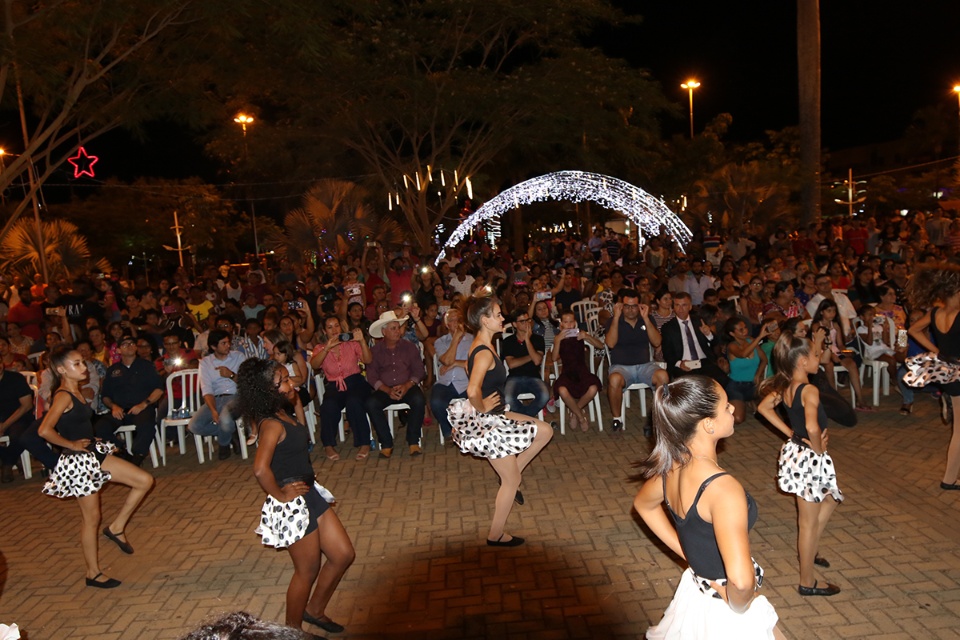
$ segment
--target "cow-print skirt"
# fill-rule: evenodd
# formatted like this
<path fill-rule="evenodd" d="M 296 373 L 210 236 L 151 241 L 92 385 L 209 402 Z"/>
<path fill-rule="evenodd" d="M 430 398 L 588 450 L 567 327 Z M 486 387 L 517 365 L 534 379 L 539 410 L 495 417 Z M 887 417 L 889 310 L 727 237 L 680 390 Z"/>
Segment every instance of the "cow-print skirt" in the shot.
<path fill-rule="evenodd" d="M 833 460 L 827 452 L 818 455 L 805 444 L 801 444 L 789 439 L 781 448 L 778 467 L 778 486 L 783 492 L 796 495 L 808 502 L 819 503 L 829 496 L 839 502 L 843 501 L 843 495 L 838 485 Z"/>
<path fill-rule="evenodd" d="M 926 352 L 907 359 L 905 365 L 908 371 L 903 378 L 904 383 L 912 387 L 921 387 L 931 384 L 937 384 L 942 386 L 943 391 L 952 396 L 960 395 L 960 372 L 960 366 L 955 362 L 947 362 L 931 352 Z"/>
<path fill-rule="evenodd" d="M 518 454 L 529 448 L 537 432 L 537 424 L 533 421 L 519 421 L 510 419 L 502 415 L 477 412 L 468 399 L 459 399 L 451 403 L 448 408 L 448 418 L 452 427 L 452 438 L 463 453 L 489 459 L 496 459 Z"/>
<path fill-rule="evenodd" d="M 44 494 L 59 498 L 84 497 L 97 493 L 111 478 L 110 472 L 101 469 L 101 461 L 117 449 L 112 443 L 97 442 L 93 451 L 73 452 L 66 452 L 61 455 L 52 473 L 42 489 Z"/>
<path fill-rule="evenodd" d="M 280 549 L 288 547 L 298 541 L 317 528 L 317 520 L 329 508 L 329 504 L 335 502 L 334 496 L 322 485 L 315 483 L 310 491 L 306 494 L 288 502 L 282 502 L 268 495 L 262 507 L 260 523 L 255 532 L 262 537 L 262 544 Z"/>

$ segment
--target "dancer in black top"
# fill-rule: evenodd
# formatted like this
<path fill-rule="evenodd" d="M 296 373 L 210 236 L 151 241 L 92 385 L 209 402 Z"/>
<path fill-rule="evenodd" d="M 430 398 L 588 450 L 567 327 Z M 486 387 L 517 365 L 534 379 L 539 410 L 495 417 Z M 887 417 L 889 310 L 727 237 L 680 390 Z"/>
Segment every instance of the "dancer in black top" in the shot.
<path fill-rule="evenodd" d="M 103 529 L 103 534 L 115 543 L 126 554 L 135 552 L 125 537 L 125 528 L 131 516 L 155 482 L 149 473 L 126 461 L 111 455 L 116 449 L 112 444 L 96 440 L 91 420 L 92 411 L 81 394 L 80 387 L 86 376 L 86 366 L 81 355 L 70 347 L 60 347 L 50 357 L 50 369 L 56 390 L 50 407 L 39 428 L 39 434 L 52 445 L 63 448 L 63 452 L 43 489 L 44 493 L 60 498 L 77 497 L 82 516 L 81 544 L 86 565 L 86 586 L 102 588 L 113 588 L 122 584 L 119 580 L 104 577 L 99 567 L 98 550 L 98 530 L 101 518 L 99 489 L 110 480 L 129 486 L 131 490 L 113 522 Z"/>
<path fill-rule="evenodd" d="M 286 594 L 286 624 L 299 629 L 305 621 L 332 633 L 343 631 L 344 627 L 326 616 L 325 609 L 344 574 L 355 559 L 354 548 L 341 522 L 329 505 L 334 499 L 326 489 L 315 483 L 313 470 L 309 457 L 309 435 L 306 427 L 293 418 L 299 398 L 284 367 L 273 361 L 252 358 L 244 362 L 238 370 L 237 393 L 240 415 L 259 428 L 259 443 L 253 467 L 257 481 L 268 495 L 262 509 L 260 525 L 257 530 L 264 544 L 287 549 L 293 561 L 295 571 Z M 327 560 L 321 567 L 321 554 Z"/>
<path fill-rule="evenodd" d="M 734 409 L 720 383 L 701 375 L 688 375 L 658 388 L 654 393 L 653 425 L 656 435 L 656 447 L 646 459 L 638 463 L 640 480 L 645 480 L 633 503 L 637 512 L 660 540 L 689 564 L 660 623 L 646 632 L 647 639 L 679 638 L 697 640 L 716 638 L 761 639 L 784 637 L 776 627 L 778 616 L 766 598 L 756 594 L 762 582 L 763 571 L 751 557 L 749 532 L 757 518 L 756 504 L 739 482 L 720 467 L 717 458 L 717 442 L 734 434 Z"/>
<path fill-rule="evenodd" d="M 501 399 L 507 375 L 503 362 L 496 354 L 492 345 L 493 336 L 503 331 L 503 318 L 498 300 L 490 296 L 468 299 L 463 316 L 468 327 L 476 336 L 470 348 L 467 370 L 468 376 L 467 399 L 453 401 L 447 411 L 453 430 L 451 436 L 463 452 L 488 459 L 500 478 L 501 485 L 497 495 L 494 516 L 487 537 L 487 544 L 491 546 L 519 546 L 525 539 L 504 533 L 505 524 L 514 500 L 522 504 L 522 494 L 518 491 L 523 470 L 549 442 L 553 435 L 552 427 L 544 422 L 508 410 Z"/>
<path fill-rule="evenodd" d="M 943 399 L 952 405 L 953 430 L 947 453 L 947 460 L 940 486 L 944 490 L 960 490 L 958 479 L 960 472 L 960 382 L 957 378 L 956 362 L 960 355 L 960 266 L 939 264 L 934 266 L 921 266 L 912 277 L 908 286 L 908 292 L 912 309 L 928 310 L 924 316 L 909 327 L 909 335 L 920 345 L 937 357 L 928 356 L 928 363 L 911 386 L 918 386 L 950 380 L 940 385 L 943 393 L 950 397 Z M 932 343 L 927 333 L 928 328 L 933 338 Z"/>
<path fill-rule="evenodd" d="M 771 424 L 789 438 L 781 448 L 778 466 L 778 485 L 781 491 L 795 495 L 798 509 L 798 549 L 800 578 L 798 592 L 804 596 L 831 596 L 841 592 L 838 586 L 826 583 L 822 587 L 815 578 L 814 565 L 829 567 L 829 562 L 817 554 L 822 534 L 832 514 L 843 498 L 837 482 L 834 463 L 828 452 L 827 418 L 817 387 L 809 383 L 808 376 L 817 371 L 821 360 L 825 330 L 815 332 L 814 340 L 795 337 L 791 332 L 783 332 L 775 345 L 772 356 L 776 374 L 761 385 L 759 411 Z M 788 417 L 789 427 L 780 417 L 776 410 L 778 403 L 784 404 Z"/>

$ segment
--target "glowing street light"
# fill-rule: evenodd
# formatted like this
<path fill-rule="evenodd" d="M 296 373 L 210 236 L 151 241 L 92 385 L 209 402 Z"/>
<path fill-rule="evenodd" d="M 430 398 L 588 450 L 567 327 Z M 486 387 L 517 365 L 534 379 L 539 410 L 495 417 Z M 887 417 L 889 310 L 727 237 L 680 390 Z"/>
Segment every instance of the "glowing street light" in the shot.
<path fill-rule="evenodd" d="M 254 117 L 250 115 L 240 112 L 234 117 L 234 122 L 240 124 L 243 132 L 244 148 L 244 158 L 246 162 L 249 159 L 246 138 L 247 126 L 254 123 Z M 251 197 L 249 201 L 251 209 L 251 216 L 255 245 L 255 254 L 259 261 L 259 247 L 256 222 L 255 203 Z M 249 185 L 248 187 L 248 198 L 249 196 Z"/>
<path fill-rule="evenodd" d="M 244 136 L 246 135 L 246 128 L 248 124 L 252 124 L 254 122 L 254 118 L 247 114 L 241 112 L 234 118 L 234 122 L 235 122 L 241 125 Z"/>
<path fill-rule="evenodd" d="M 690 138 L 694 139 L 694 127 L 693 104 L 693 91 L 700 86 L 700 82 L 694 79 L 690 79 L 680 85 L 682 89 L 688 90 L 689 96 L 689 108 L 690 130 Z"/>

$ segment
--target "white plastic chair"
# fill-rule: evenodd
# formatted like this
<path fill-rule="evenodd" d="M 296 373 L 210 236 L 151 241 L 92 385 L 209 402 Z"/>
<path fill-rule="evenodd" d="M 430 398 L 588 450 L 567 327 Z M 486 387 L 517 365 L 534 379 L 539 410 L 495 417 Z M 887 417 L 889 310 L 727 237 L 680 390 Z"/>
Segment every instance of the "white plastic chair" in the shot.
<path fill-rule="evenodd" d="M 866 344 L 862 339 L 861 334 L 857 331 L 863 324 L 859 317 L 853 320 L 853 327 L 862 361 L 859 371 L 861 389 L 863 388 L 866 371 L 869 369 L 871 373 L 873 392 L 873 406 L 879 406 L 879 397 L 881 380 L 883 384 L 883 391 L 885 396 L 889 396 L 890 380 L 890 374 L 888 370 L 888 363 L 876 360 L 866 358 Z M 867 330 L 871 330 L 868 326 Z"/>
<path fill-rule="evenodd" d="M 186 428 L 191 418 L 200 407 L 202 401 L 199 389 L 199 369 L 187 369 L 174 372 L 167 377 L 166 384 L 166 390 L 168 402 L 168 414 L 160 422 L 160 427 L 157 436 L 157 444 L 161 452 L 162 463 L 165 467 L 167 463 L 166 430 L 169 426 L 177 428 L 179 450 L 181 455 L 186 454 Z M 181 418 L 173 416 L 178 407 L 174 407 L 174 391 L 179 388 L 183 404 L 181 408 L 186 408 L 189 412 L 188 416 Z"/>
<path fill-rule="evenodd" d="M 589 419 L 597 422 L 599 430 L 602 431 L 602 413 L 600 401 L 601 392 L 598 392 L 588 405 Z M 595 348 L 587 341 L 587 355 L 590 372 L 596 374 Z M 565 435 L 565 424 L 566 420 L 565 411 L 565 404 L 560 397 L 557 402 L 560 413 L 560 427 L 561 435 Z"/>
<path fill-rule="evenodd" d="M 599 312 L 599 307 L 596 301 L 590 299 L 586 299 L 571 304 L 571 310 L 574 314 L 578 324 L 583 324 L 588 327 L 588 312 L 592 309 L 597 309 Z"/>
<path fill-rule="evenodd" d="M 24 476 L 24 478 L 28 480 L 32 478 L 32 466 L 29 454 L 25 449 L 20 456 L 20 461 L 19 465 Z M 0 437 L 0 445 L 10 445 L 10 437 L 5 435 Z"/>
<path fill-rule="evenodd" d="M 136 425 L 121 425 L 114 433 L 122 434 L 125 440 L 127 451 L 131 451 L 133 444 L 133 435 L 136 429 Z M 149 451 L 149 455 L 154 468 L 159 467 L 158 450 L 156 438 L 156 429 L 154 426 L 154 437 L 151 441 Z"/>
<path fill-rule="evenodd" d="M 642 418 L 647 416 L 646 400 L 646 390 L 652 389 L 650 386 L 643 383 L 638 383 L 624 387 L 622 396 L 620 418 L 622 427 L 625 431 L 627 422 L 626 417 L 626 409 L 630 408 L 630 391 L 638 391 L 640 402 L 641 414 Z M 603 380 L 602 367 L 605 361 L 609 371 L 611 366 L 610 359 L 610 350 L 606 346 L 604 350 L 606 357 L 601 363 L 598 376 Z M 655 362 L 661 368 L 666 370 L 666 364 L 662 362 Z M 653 358 L 652 347 L 651 348 L 651 362 L 654 362 Z"/>

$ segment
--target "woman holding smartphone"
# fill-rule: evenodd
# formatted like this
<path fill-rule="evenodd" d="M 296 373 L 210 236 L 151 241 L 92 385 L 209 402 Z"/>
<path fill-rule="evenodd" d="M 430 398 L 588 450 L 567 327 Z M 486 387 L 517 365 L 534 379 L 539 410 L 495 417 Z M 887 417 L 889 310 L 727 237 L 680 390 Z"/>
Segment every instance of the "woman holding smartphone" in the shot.
<path fill-rule="evenodd" d="M 336 447 L 336 437 L 342 410 L 346 408 L 346 416 L 353 434 L 354 446 L 360 448 L 355 460 L 362 461 L 369 457 L 371 439 L 370 427 L 364 405 L 371 388 L 361 373 L 361 366 L 372 362 L 372 354 L 361 330 L 355 328 L 351 334 L 344 332 L 338 318 L 332 316 L 324 319 L 323 326 L 325 341 L 314 349 L 309 365 L 315 370 L 323 372 L 325 382 L 323 399 L 320 409 L 320 432 L 325 454 L 330 461 L 340 460 Z"/>
<path fill-rule="evenodd" d="M 589 429 L 589 420 L 584 410 L 602 388 L 602 381 L 589 370 L 586 361 L 587 350 L 584 343 L 588 342 L 596 349 L 603 349 L 604 345 L 601 341 L 578 328 L 575 314 L 571 311 L 564 311 L 561 315 L 560 332 L 554 343 L 552 351 L 553 359 L 561 362 L 562 370 L 553 387 L 554 399 L 562 399 L 569 414 L 572 430 L 578 425 L 583 432 Z"/>

